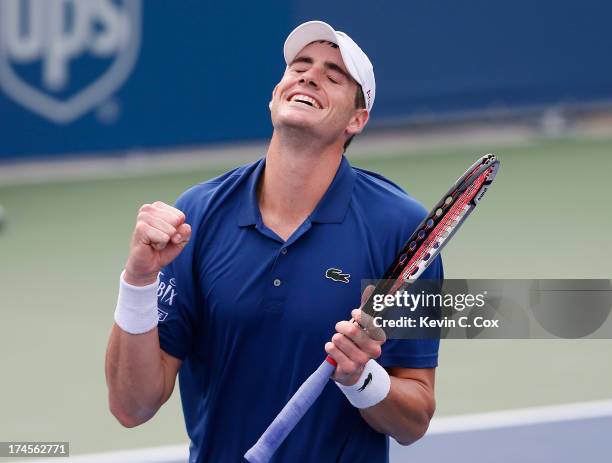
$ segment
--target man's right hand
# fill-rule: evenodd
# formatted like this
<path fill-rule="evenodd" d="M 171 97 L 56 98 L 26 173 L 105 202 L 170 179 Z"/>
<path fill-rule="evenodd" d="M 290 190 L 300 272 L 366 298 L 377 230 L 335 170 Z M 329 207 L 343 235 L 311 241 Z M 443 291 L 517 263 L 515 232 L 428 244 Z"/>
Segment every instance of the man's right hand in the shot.
<path fill-rule="evenodd" d="M 140 208 L 132 237 L 130 252 L 126 266 L 124 278 L 126 283 L 137 286 L 143 286 L 154 283 L 160 270 L 175 259 L 180 253 L 191 237 L 191 226 L 185 222 L 185 216 L 183 212 L 158 200 L 152 204 L 145 204 Z"/>

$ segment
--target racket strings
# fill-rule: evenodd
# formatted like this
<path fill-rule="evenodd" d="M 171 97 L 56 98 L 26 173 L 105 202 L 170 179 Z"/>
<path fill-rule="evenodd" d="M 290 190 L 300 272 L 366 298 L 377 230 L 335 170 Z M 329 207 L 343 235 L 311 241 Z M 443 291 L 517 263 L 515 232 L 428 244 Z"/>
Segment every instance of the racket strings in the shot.
<path fill-rule="evenodd" d="M 418 268 L 423 261 L 431 258 L 432 250 L 439 248 L 461 221 L 467 212 L 471 209 L 470 202 L 476 195 L 482 186 L 488 179 L 493 170 L 489 168 L 482 172 L 457 198 L 440 221 L 432 230 L 405 268 L 393 284 L 388 293 L 396 291 L 406 282 L 417 278 L 419 273 Z M 426 254 L 430 254 L 429 258 L 425 259 Z"/>

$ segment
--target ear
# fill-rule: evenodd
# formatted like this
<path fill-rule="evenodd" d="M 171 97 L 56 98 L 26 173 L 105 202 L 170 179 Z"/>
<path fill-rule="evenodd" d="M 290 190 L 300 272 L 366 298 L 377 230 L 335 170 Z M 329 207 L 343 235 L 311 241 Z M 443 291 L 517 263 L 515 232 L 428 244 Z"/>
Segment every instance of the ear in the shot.
<path fill-rule="evenodd" d="M 361 133 L 367 123 L 369 119 L 369 112 L 365 109 L 357 109 L 354 114 L 349 123 L 346 129 L 348 137 Z"/>
<path fill-rule="evenodd" d="M 274 97 L 278 89 L 278 83 L 274 88 L 272 92 L 271 99 L 268 106 L 269 106 L 270 111 L 271 110 Z"/>

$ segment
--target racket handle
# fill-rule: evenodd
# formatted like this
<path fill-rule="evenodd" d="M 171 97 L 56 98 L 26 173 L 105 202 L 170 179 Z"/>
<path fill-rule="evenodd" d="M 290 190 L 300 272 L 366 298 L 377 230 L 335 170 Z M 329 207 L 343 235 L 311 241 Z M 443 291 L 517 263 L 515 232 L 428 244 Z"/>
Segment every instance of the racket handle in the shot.
<path fill-rule="evenodd" d="M 252 448 L 248 450 L 244 457 L 249 463 L 267 463 L 277 449 L 319 396 L 336 368 L 336 362 L 328 356 L 325 361 L 310 375 L 291 398 Z"/>

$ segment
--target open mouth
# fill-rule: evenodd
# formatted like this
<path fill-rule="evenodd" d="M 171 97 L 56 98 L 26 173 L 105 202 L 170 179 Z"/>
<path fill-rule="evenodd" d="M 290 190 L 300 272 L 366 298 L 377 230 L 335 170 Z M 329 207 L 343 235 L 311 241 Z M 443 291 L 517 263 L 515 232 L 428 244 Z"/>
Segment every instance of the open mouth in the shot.
<path fill-rule="evenodd" d="M 319 102 L 313 98 L 309 96 L 301 94 L 298 93 L 290 97 L 289 101 L 292 101 L 302 103 L 315 108 L 317 109 L 321 109 L 321 106 Z"/>

